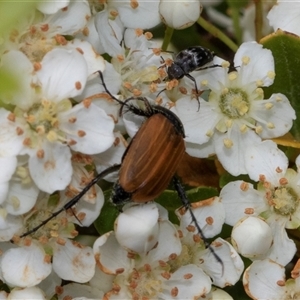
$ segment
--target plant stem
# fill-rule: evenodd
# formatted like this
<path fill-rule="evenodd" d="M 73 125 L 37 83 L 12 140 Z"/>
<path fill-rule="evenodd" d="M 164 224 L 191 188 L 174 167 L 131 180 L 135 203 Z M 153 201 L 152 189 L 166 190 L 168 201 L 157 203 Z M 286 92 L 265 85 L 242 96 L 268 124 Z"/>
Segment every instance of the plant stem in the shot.
<path fill-rule="evenodd" d="M 165 32 L 165 34 L 163 42 L 162 47 L 161 47 L 163 51 L 166 51 L 167 50 L 168 46 L 170 43 L 174 30 L 174 29 L 168 26 L 167 25 Z"/>
<path fill-rule="evenodd" d="M 231 12 L 233 23 L 234 30 L 236 38 L 238 42 L 238 44 L 241 44 L 242 42 L 242 30 L 240 26 L 240 18 L 239 11 L 238 7 L 234 6 L 231 7 Z"/>
<path fill-rule="evenodd" d="M 255 8 L 255 33 L 256 41 L 259 42 L 262 37 L 263 18 L 263 5 L 261 0 L 254 0 Z"/>
<path fill-rule="evenodd" d="M 219 39 L 225 44 L 233 51 L 237 51 L 238 47 L 238 45 L 233 42 L 229 37 L 218 28 L 211 24 L 201 17 L 200 17 L 197 22 L 200 26 L 204 28 L 207 32 L 211 33 L 211 34 Z"/>

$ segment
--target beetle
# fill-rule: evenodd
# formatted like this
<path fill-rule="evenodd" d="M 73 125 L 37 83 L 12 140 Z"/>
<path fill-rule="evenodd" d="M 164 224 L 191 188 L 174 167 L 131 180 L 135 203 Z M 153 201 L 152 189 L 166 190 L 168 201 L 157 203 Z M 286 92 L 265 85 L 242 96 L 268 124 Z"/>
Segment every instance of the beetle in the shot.
<path fill-rule="evenodd" d="M 185 146 L 184 139 L 185 135 L 183 125 L 178 117 L 168 109 L 164 107 L 156 105 L 151 105 L 146 98 L 142 97 L 129 98 L 123 102 L 112 95 L 107 88 L 104 81 L 103 74 L 99 71 L 100 77 L 105 90 L 108 95 L 117 102 L 121 104 L 120 115 L 122 115 L 124 107 L 129 111 L 137 115 L 146 117 L 146 121 L 142 125 L 131 141 L 122 158 L 121 165 L 115 165 L 98 174 L 84 189 L 64 206 L 49 217 L 36 227 L 21 236 L 23 237 L 34 232 L 63 211 L 73 207 L 88 190 L 100 179 L 112 172 L 119 171 L 119 180 L 114 185 L 111 200 L 115 205 L 123 204 L 129 201 L 133 201 L 139 203 L 144 203 L 153 200 L 163 192 L 172 180 L 172 182 L 184 206 L 190 213 L 198 232 L 205 244 L 212 252 L 218 261 L 223 265 L 221 260 L 214 251 L 206 239 L 192 211 L 191 205 L 179 180 L 175 175 L 177 168 L 185 153 Z M 145 106 L 145 110 L 129 103 L 132 100 L 142 101 Z"/>
<path fill-rule="evenodd" d="M 215 55 L 214 52 L 208 49 L 201 46 L 194 46 L 185 49 L 179 52 L 175 57 L 171 65 L 167 67 L 167 71 L 168 79 L 171 80 L 175 79 L 179 80 L 185 76 L 194 82 L 196 94 L 199 106 L 200 104 L 198 97 L 199 92 L 197 86 L 196 79 L 189 73 L 196 71 L 203 70 L 216 67 L 220 67 L 220 65 L 213 64 L 208 66 L 205 65 L 212 63 Z"/>

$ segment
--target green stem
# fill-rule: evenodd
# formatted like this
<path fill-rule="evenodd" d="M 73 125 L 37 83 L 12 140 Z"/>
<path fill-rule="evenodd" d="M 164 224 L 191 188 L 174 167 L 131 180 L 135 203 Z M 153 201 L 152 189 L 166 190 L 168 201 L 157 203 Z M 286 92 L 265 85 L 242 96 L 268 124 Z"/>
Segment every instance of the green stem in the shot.
<path fill-rule="evenodd" d="M 235 34 L 236 38 L 237 41 L 239 45 L 242 43 L 242 30 L 240 24 L 240 18 L 239 9 L 236 7 L 232 6 L 231 9 L 233 24 Z"/>
<path fill-rule="evenodd" d="M 211 34 L 219 39 L 225 44 L 233 51 L 236 52 L 238 48 L 238 45 L 234 43 L 231 39 L 218 28 L 213 25 L 205 20 L 204 18 L 200 17 L 197 22 L 200 26 L 204 28 L 207 32 L 211 33 Z"/>
<path fill-rule="evenodd" d="M 256 40 L 258 43 L 263 36 L 262 34 L 263 20 L 263 4 L 261 0 L 254 0 L 255 8 L 255 34 Z"/>
<path fill-rule="evenodd" d="M 168 46 L 170 43 L 174 30 L 174 29 L 168 26 L 167 25 L 165 32 L 165 34 L 163 42 L 161 49 L 164 51 L 166 51 L 168 47 Z"/>

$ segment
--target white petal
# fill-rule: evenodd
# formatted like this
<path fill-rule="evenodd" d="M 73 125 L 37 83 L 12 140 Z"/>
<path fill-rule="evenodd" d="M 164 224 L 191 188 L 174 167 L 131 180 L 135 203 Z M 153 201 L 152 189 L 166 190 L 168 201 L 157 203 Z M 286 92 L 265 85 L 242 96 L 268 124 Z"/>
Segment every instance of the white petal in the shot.
<path fill-rule="evenodd" d="M 33 79 L 33 66 L 32 64 L 25 54 L 20 51 L 12 50 L 2 55 L 1 60 L 1 68 L 2 72 L 6 72 L 15 79 L 18 84 L 17 88 L 11 89 L 8 92 L 6 89 L 6 92 L 0 91 L 1 100 L 7 103 L 14 104 L 23 109 L 28 109 L 33 102 L 34 96 L 34 89 L 32 85 Z"/>
<path fill-rule="evenodd" d="M 234 248 L 226 241 L 221 238 L 217 238 L 216 240 L 212 242 L 211 246 L 215 253 L 222 260 L 222 264 L 218 261 L 212 253 L 210 249 L 206 249 L 202 256 L 203 264 L 200 265 L 213 280 L 213 284 L 219 287 L 222 287 L 234 285 L 239 279 L 244 269 L 244 264 L 241 258 Z"/>
<path fill-rule="evenodd" d="M 155 204 L 151 202 L 147 204 L 136 205 L 129 208 L 119 215 L 115 223 L 115 232 L 116 238 L 122 247 L 130 251 L 145 254 L 155 246 L 157 242 L 158 233 L 159 229 L 158 224 L 158 216 L 159 218 L 158 210 Z"/>
<path fill-rule="evenodd" d="M 244 85 L 255 82 L 259 80 L 263 81 L 263 86 L 268 86 L 272 84 L 274 80 L 274 77 L 269 77 L 268 72 L 274 72 L 274 59 L 272 53 L 269 49 L 264 49 L 262 45 L 255 42 L 244 42 L 239 48 L 235 55 L 234 62 L 234 66 L 237 67 L 239 74 L 241 77 L 241 84 Z M 245 65 L 242 60 L 247 57 L 251 60 Z"/>
<path fill-rule="evenodd" d="M 259 100 L 259 104 L 254 101 L 253 105 L 255 105 L 255 117 L 258 117 L 257 125 L 263 127 L 262 133 L 259 135 L 263 138 L 272 138 L 284 135 L 286 133 L 290 130 L 293 124 L 293 120 L 296 118 L 295 111 L 288 100 L 286 96 L 278 93 L 279 94 L 273 94 L 268 100 L 260 101 Z M 267 103 L 274 105 L 270 108 L 267 107 Z M 267 126 L 271 123 L 274 127 Z"/>
<path fill-rule="evenodd" d="M 95 221 L 100 214 L 102 208 L 104 203 L 104 195 L 100 187 L 96 185 L 95 184 L 96 194 L 96 198 L 94 199 L 95 203 L 90 203 L 86 201 L 79 201 L 77 205 L 76 206 L 76 214 L 84 214 L 84 219 L 80 218 L 80 223 L 73 215 L 73 220 L 72 222 L 77 224 L 80 226 L 88 227 L 89 226 Z"/>
<path fill-rule="evenodd" d="M 70 299 L 75 300 L 75 299 L 82 300 L 90 300 L 95 299 L 93 300 L 104 299 L 102 298 L 104 294 L 101 290 L 96 290 L 92 287 L 88 285 L 84 285 L 75 283 L 71 283 L 63 286 L 63 292 L 59 295 L 58 300 Z"/>
<path fill-rule="evenodd" d="M 189 100 L 188 97 L 184 97 L 177 101 L 175 106 L 173 110 L 175 109 L 175 112 L 179 117 L 184 126 L 186 136 L 185 141 L 193 143 L 201 144 L 206 143 L 210 139 L 219 118 L 219 116 L 214 110 L 211 105 L 202 99 L 200 99 L 200 110 L 196 100 Z"/>
<path fill-rule="evenodd" d="M 120 45 L 123 37 L 124 27 L 118 15 L 114 20 L 109 20 L 109 12 L 106 10 L 100 12 L 95 16 L 95 20 L 96 30 L 98 31 L 100 42 L 106 53 L 113 57 L 119 54 L 123 53 L 122 47 Z"/>
<path fill-rule="evenodd" d="M 45 294 L 47 298 L 47 299 L 51 299 L 56 293 L 56 287 L 61 286 L 62 284 L 62 279 L 52 270 L 51 274 L 40 283 L 39 284 L 37 287 L 39 287 Z"/>
<path fill-rule="evenodd" d="M 247 170 L 245 164 L 245 149 L 254 143 L 261 140 L 253 131 L 249 130 L 245 133 L 239 132 L 241 131 L 235 125 L 228 136 L 232 142 L 234 144 L 229 148 L 224 145 L 224 139 L 228 137 L 224 134 L 221 134 L 215 131 L 213 138 L 215 145 L 215 151 L 220 161 L 225 169 L 231 174 L 235 176 L 242 174 L 246 174 Z"/>
<path fill-rule="evenodd" d="M 269 250 L 273 242 L 273 238 L 272 231 L 268 224 L 262 219 L 257 217 L 244 217 L 234 226 L 232 231 L 231 236 L 232 243 L 236 250 L 245 257 L 252 259 L 254 259 L 263 255 Z"/>
<path fill-rule="evenodd" d="M 272 26 L 275 31 L 280 28 L 281 30 L 290 32 L 300 36 L 300 4 L 298 0 L 289 1 L 278 1 L 272 8 L 269 13 L 267 17 L 271 26 Z"/>
<path fill-rule="evenodd" d="M 88 2 L 80 0 L 82 1 L 70 1 L 70 3 L 66 9 L 61 9 L 56 13 L 47 17 L 43 22 L 49 24 L 51 28 L 57 28 L 57 29 L 61 35 L 72 35 L 82 29 L 87 23 L 88 18 L 91 16 L 90 8 Z"/>
<path fill-rule="evenodd" d="M 73 97 L 81 93 L 85 86 L 88 73 L 87 64 L 82 54 L 81 54 L 76 50 L 67 50 L 59 48 L 55 48 L 47 53 L 44 57 L 41 63 L 43 67 L 36 73 L 41 83 L 43 92 L 45 97 L 52 101 L 60 101 L 66 98 Z"/>
<path fill-rule="evenodd" d="M 85 247 L 72 242 L 66 238 L 65 244 L 56 244 L 56 249 L 54 250 L 53 261 L 53 269 L 62 279 L 67 280 L 75 281 L 81 283 L 89 281 L 93 276 L 95 272 L 95 260 L 93 256 L 93 250 L 89 247 Z"/>
<path fill-rule="evenodd" d="M 109 232 L 102 236 L 96 240 L 93 247 L 94 255 L 97 261 L 97 265 L 100 265 L 102 271 L 108 274 L 117 274 L 120 269 L 128 270 L 131 265 L 130 261 L 128 257 L 128 252 L 120 246 L 115 237 L 114 232 Z"/>
<path fill-rule="evenodd" d="M 16 234 L 21 234 L 19 233 L 23 231 L 21 230 L 25 230 L 23 223 L 23 218 L 19 216 L 17 216 L 7 215 L 6 217 L 0 216 L 0 240 L 1 242 L 8 241 Z"/>
<path fill-rule="evenodd" d="M 52 144 L 49 142 L 44 142 L 45 147 L 43 148 L 44 152 L 44 158 L 39 158 L 35 155 L 31 156 L 29 160 L 29 166 L 30 174 L 36 185 L 43 191 L 50 193 L 50 194 L 57 190 L 64 190 L 71 180 L 72 172 L 71 158 L 71 154 L 70 150 L 67 146 L 58 143 Z"/>
<path fill-rule="evenodd" d="M 251 264 L 246 270 L 243 277 L 243 283 L 246 291 L 249 296 L 253 299 L 261 299 L 276 300 L 285 298 L 285 286 L 283 285 L 285 282 L 285 271 L 284 267 L 270 260 L 265 260 L 261 261 L 256 261 Z M 282 284 L 277 284 L 281 282 Z"/>
<path fill-rule="evenodd" d="M 272 247 L 269 252 L 267 257 L 280 264 L 285 265 L 286 265 L 291 261 L 295 254 L 297 250 L 296 246 L 294 241 L 288 237 L 287 233 L 284 227 L 284 220 L 274 220 L 270 219 L 270 222 L 268 219 L 268 222 L 273 232 L 274 241 Z"/>
<path fill-rule="evenodd" d="M 129 0 L 122 1 L 116 0 L 111 0 L 110 3 L 116 7 L 120 15 L 120 18 L 123 23 L 125 27 L 132 28 L 137 28 L 145 29 L 154 27 L 160 23 L 160 18 L 158 8 L 159 4 L 159 0 L 153 0 L 149 1 L 145 0 L 139 0 L 137 8 L 132 8 Z"/>
<path fill-rule="evenodd" d="M 211 281 L 209 277 L 203 272 L 201 268 L 191 264 L 187 265 L 181 267 L 176 271 L 172 274 L 171 278 L 163 282 L 163 289 L 168 290 L 163 293 L 165 297 L 159 297 L 159 299 L 169 299 L 173 298 L 178 299 L 198 299 L 198 298 L 206 295 L 210 291 L 211 287 Z M 176 297 L 172 295 L 174 288 L 178 288 L 177 292 Z"/>
<path fill-rule="evenodd" d="M 40 300 L 46 300 L 46 297 L 42 290 L 37 287 L 28 287 L 23 289 L 19 288 L 14 288 L 10 293 L 7 299 L 8 300 L 19 300 L 29 299 Z"/>
<path fill-rule="evenodd" d="M 266 179 L 274 185 L 278 185 L 278 179 L 280 178 L 280 174 L 285 174 L 288 166 L 288 159 L 282 151 L 278 149 L 276 143 L 269 140 L 257 143 L 253 143 L 253 144 L 244 149 L 245 155 L 245 162 L 246 168 L 250 178 L 256 181 L 260 180 L 259 179 L 260 175 L 264 175 Z"/>
<path fill-rule="evenodd" d="M 20 182 L 11 181 L 9 187 L 9 191 L 7 195 L 7 201 L 3 204 L 3 208 L 5 208 L 9 214 L 16 215 L 21 215 L 28 212 L 35 204 L 40 191 L 34 183 L 34 182 L 27 184 L 23 184 Z"/>
<path fill-rule="evenodd" d="M 128 113 L 123 115 L 123 119 L 125 127 L 127 132 L 130 137 L 134 137 L 134 136 L 137 132 L 145 120 L 145 118 L 131 113 Z"/>
<path fill-rule="evenodd" d="M 46 254 L 42 247 L 32 242 L 30 246 L 25 246 L 18 248 L 9 249 L 3 254 L 1 262 L 1 268 L 4 280 L 8 284 L 14 286 L 24 287 L 28 287 L 36 285 L 49 275 L 51 271 L 51 263 L 45 259 Z"/>
<path fill-rule="evenodd" d="M 57 0 L 55 1 L 41 1 L 37 2 L 37 9 L 43 13 L 46 14 L 53 14 L 57 12 L 58 10 L 68 6 L 70 0 Z"/>
<path fill-rule="evenodd" d="M 215 149 L 213 139 L 210 139 L 208 142 L 201 145 L 187 142 L 186 145 L 186 152 L 190 155 L 195 157 L 204 158 L 208 157 L 214 154 L 215 154 Z"/>
<path fill-rule="evenodd" d="M 212 289 L 208 296 L 202 299 L 205 300 L 234 300 L 230 295 L 223 290 L 221 289 L 215 288 L 217 287 L 212 287 Z"/>
<path fill-rule="evenodd" d="M 220 197 L 214 197 L 209 199 L 195 203 L 192 203 L 192 211 L 198 222 L 198 224 L 206 238 L 210 238 L 220 233 L 225 220 L 225 211 L 222 203 Z M 180 218 L 180 227 L 184 229 L 191 225 L 195 226 L 192 221 L 191 215 L 189 210 L 186 210 L 182 217 L 177 211 L 177 214 Z"/>
<path fill-rule="evenodd" d="M 166 220 L 167 221 L 162 221 L 159 223 L 160 227 L 158 238 L 158 247 L 155 248 L 150 251 L 147 256 L 147 260 L 151 263 L 151 262 L 160 261 L 158 260 L 168 261 L 170 257 L 170 255 L 174 255 L 175 254 L 176 256 L 180 254 L 182 250 L 182 246 L 177 230 L 173 224 L 170 221 Z"/>
<path fill-rule="evenodd" d="M 1 172 L 0 173 L 0 182 L 8 182 L 12 176 L 15 171 L 17 164 L 17 158 L 14 156 L 10 156 L 12 157 L 0 157 Z"/>
<path fill-rule="evenodd" d="M 88 68 L 88 76 L 91 75 L 96 72 L 99 71 L 103 72 L 105 68 L 105 63 L 103 57 L 96 53 L 91 44 L 85 41 L 81 41 L 77 39 L 75 39 L 68 43 L 66 47 L 68 49 L 80 50 L 83 56 L 86 61 Z"/>
<path fill-rule="evenodd" d="M 261 193 L 254 189 L 252 184 L 242 181 L 235 181 L 231 182 L 224 186 L 220 193 L 220 197 L 224 206 L 226 213 L 226 218 L 225 223 L 232 226 L 238 222 L 238 220 L 246 216 L 258 216 L 262 212 L 268 209 L 269 207 L 264 200 L 264 194 Z"/>
<path fill-rule="evenodd" d="M 0 108 L 0 156 L 3 157 L 10 157 L 19 154 L 23 146 L 24 135 L 22 134 L 17 134 L 18 130 L 18 129 L 22 129 L 17 122 L 10 121 L 8 118 L 9 118 L 10 112 L 2 108 Z"/>
<path fill-rule="evenodd" d="M 81 152 L 87 154 L 96 154 L 106 150 L 114 143 L 114 137 L 113 133 L 114 125 L 113 119 L 106 114 L 105 111 L 98 107 L 92 103 L 87 106 L 82 103 L 75 105 L 71 110 L 64 113 L 59 114 L 58 118 L 60 123 L 61 130 L 65 132 L 67 136 L 70 140 L 76 141 L 76 143 L 71 145 L 72 150 Z M 75 118 L 76 122 L 69 122 L 69 120 Z"/>
<path fill-rule="evenodd" d="M 200 2 L 201 1 L 189 1 L 191 0 L 184 1 L 180 0 L 178 1 L 160 0 L 159 11 L 163 22 L 167 25 L 172 28 L 179 29 L 183 29 L 191 26 L 199 19 L 202 8 Z"/>

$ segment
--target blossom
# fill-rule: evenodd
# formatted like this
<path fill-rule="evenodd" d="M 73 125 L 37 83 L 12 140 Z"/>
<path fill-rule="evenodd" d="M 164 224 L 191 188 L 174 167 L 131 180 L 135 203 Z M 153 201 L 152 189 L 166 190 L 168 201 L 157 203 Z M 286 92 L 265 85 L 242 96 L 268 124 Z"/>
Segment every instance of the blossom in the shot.
<path fill-rule="evenodd" d="M 285 270 L 283 266 L 269 259 L 266 259 L 262 261 L 256 261 L 251 264 L 246 270 L 244 274 L 243 281 L 244 286 L 247 293 L 252 299 L 268 299 L 272 300 L 283 299 L 295 299 L 299 298 L 300 293 L 299 270 L 299 259 L 291 273 L 291 278 L 286 281 L 285 274 Z"/>
<path fill-rule="evenodd" d="M 299 12 L 300 4 L 298 0 L 292 0 L 288 2 L 280 0 L 277 0 L 277 3 L 272 7 L 267 16 L 270 24 L 273 28 L 275 32 L 278 28 L 279 29 L 290 32 L 295 34 L 300 35 L 299 24 L 300 20 L 300 16 Z"/>
<path fill-rule="evenodd" d="M 295 113 L 288 100 L 284 95 L 279 93 L 271 95 L 270 99 L 264 99 L 264 94 L 261 87 L 271 85 L 275 78 L 273 57 L 270 50 L 264 49 L 258 44 L 254 42 L 249 42 L 241 45 L 234 58 L 234 64 L 236 71 L 230 72 L 225 63 L 215 58 L 214 63 L 223 64 L 223 67 L 217 67 L 191 73 L 200 84 L 200 89 L 211 89 L 207 102 L 200 98 L 201 108 L 198 112 L 198 103 L 194 100 L 188 100 L 186 96 L 176 101 L 176 105 L 173 109 L 179 116 L 185 127 L 187 146 L 187 151 L 190 155 L 198 157 L 206 157 L 215 153 L 225 169 L 233 175 L 248 173 L 245 155 L 249 146 L 255 143 L 259 144 L 262 139 L 272 138 L 283 135 L 291 128 Z"/>
<path fill-rule="evenodd" d="M 105 294 L 106 297 L 112 299 L 122 299 L 136 297 L 146 297 L 168 299 L 172 296 L 180 298 L 185 297 L 191 298 L 195 297 L 199 297 L 208 293 L 211 288 L 211 282 L 209 277 L 198 267 L 192 264 L 181 266 L 172 271 L 170 267 L 170 261 L 175 259 L 180 254 L 181 246 L 175 227 L 165 218 L 164 214 L 158 224 L 153 221 L 158 215 L 154 202 L 136 207 L 131 207 L 126 210 L 128 216 L 133 212 L 132 217 L 141 224 L 150 222 L 152 225 L 147 230 L 147 226 L 138 227 L 136 226 L 131 227 L 131 222 L 122 222 L 122 230 L 127 228 L 131 230 L 131 234 L 128 234 L 126 241 L 126 246 L 118 243 L 116 236 L 113 232 L 105 234 L 96 241 L 94 245 L 94 253 L 97 261 L 97 265 L 106 273 L 116 275 L 112 290 Z M 137 235 L 133 232 L 140 232 L 145 230 L 154 232 L 153 241 L 148 239 L 151 243 L 144 244 L 145 237 L 141 234 Z M 143 214 L 144 218 L 139 218 L 139 215 L 135 213 L 136 209 L 139 211 L 146 210 Z M 117 225 L 116 231 L 121 230 L 121 226 Z M 139 252 L 129 250 L 133 248 Z M 123 238 L 119 242 L 124 243 Z M 134 246 L 140 243 L 139 247 Z M 145 245 L 146 247 L 139 248 Z"/>
<path fill-rule="evenodd" d="M 260 181 L 257 189 L 250 183 L 239 180 L 231 182 L 224 186 L 220 194 L 226 213 L 226 218 L 225 223 L 234 226 L 241 218 L 249 216 L 255 217 L 258 216 L 264 219 L 270 227 L 273 239 L 272 246 L 268 247 L 270 241 L 269 238 L 263 240 L 257 239 L 258 244 L 257 246 L 258 250 L 263 246 L 259 243 L 265 243 L 267 251 L 257 256 L 252 252 L 252 259 L 260 259 L 269 258 L 285 266 L 291 260 L 296 251 L 296 247 L 293 241 L 288 238 L 285 228 L 294 229 L 299 227 L 300 223 L 300 214 L 299 198 L 300 200 L 299 174 L 292 169 L 288 169 L 288 162 L 287 158 L 282 151 L 280 151 L 272 141 L 264 141 L 259 149 L 254 149 L 255 145 L 250 150 L 252 156 L 247 158 L 249 166 L 249 170 L 255 169 L 254 173 L 261 174 L 256 179 Z M 241 235 L 249 235 L 249 231 L 242 230 Z M 261 234 L 261 232 L 253 232 L 253 234 Z M 252 245 L 252 251 L 256 248 Z M 253 243 L 256 241 L 252 239 Z"/>
<path fill-rule="evenodd" d="M 36 75 L 40 90 L 34 94 L 34 97 L 22 98 L 22 106 L 16 107 L 14 112 L 8 120 L 10 114 L 6 112 L 6 125 L 14 123 L 16 128 L 13 135 L 17 150 L 22 145 L 23 149 L 19 150 L 19 154 L 29 154 L 28 164 L 31 176 L 37 186 L 42 190 L 50 193 L 55 191 L 64 189 L 70 181 L 72 174 L 70 149 L 88 154 L 95 154 L 105 150 L 110 147 L 114 140 L 112 131 L 114 126 L 113 121 L 103 110 L 88 102 L 83 102 L 73 107 L 69 99 L 79 94 L 84 88 L 87 76 L 87 67 L 86 62 L 82 55 L 76 50 L 54 49 L 45 55 L 38 68 Z M 16 51 L 10 55 L 10 59 L 28 60 L 25 56 Z M 15 99 L 16 103 L 21 103 L 21 99 Z M 6 137 L 11 141 L 12 137 Z"/>
<path fill-rule="evenodd" d="M 163 22 L 168 26 L 172 28 L 179 29 L 184 29 L 193 25 L 198 19 L 202 10 L 201 4 L 199 0 L 193 1 L 177 1 L 161 0 L 159 6 L 159 11 Z"/>

